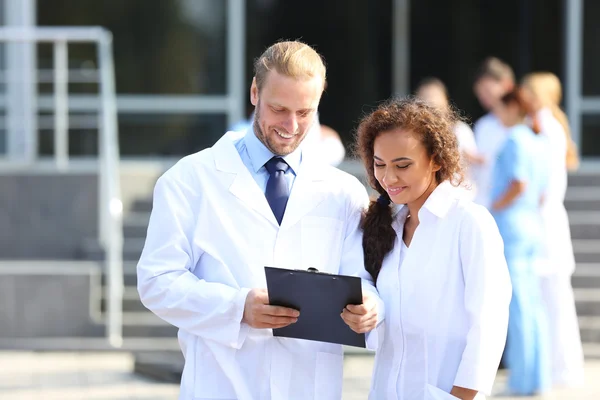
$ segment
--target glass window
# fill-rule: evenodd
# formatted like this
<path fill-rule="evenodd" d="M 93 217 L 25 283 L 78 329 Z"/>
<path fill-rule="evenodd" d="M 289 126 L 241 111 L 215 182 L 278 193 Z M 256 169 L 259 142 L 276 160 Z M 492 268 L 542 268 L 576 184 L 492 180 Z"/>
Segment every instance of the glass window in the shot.
<path fill-rule="evenodd" d="M 600 36 L 600 24 L 597 23 L 600 19 L 600 1 L 584 1 L 584 10 L 583 17 L 584 21 L 583 34 L 583 75 L 582 88 L 584 96 L 600 96 L 600 74 L 597 72 L 600 71 L 600 53 L 598 50 L 598 39 Z"/>
<path fill-rule="evenodd" d="M 145 157 L 160 156 L 170 156 L 179 157 L 194 153 L 212 145 L 226 132 L 227 115 L 221 114 L 128 114 L 119 114 L 119 122 L 120 151 L 122 157 L 139 156 Z M 71 156 L 96 156 L 98 151 L 98 139 L 97 118 L 96 114 L 79 113 L 75 114 L 71 113 L 69 120 L 69 152 Z M 39 117 L 39 148 L 41 156 L 54 156 L 54 138 L 53 117 L 51 113 L 41 113 Z"/>
<path fill-rule="evenodd" d="M 69 128 L 68 132 L 69 140 L 69 154 L 72 156 L 96 156 L 98 153 L 98 116 L 94 113 L 75 113 L 71 112 L 69 115 Z M 44 111 L 39 113 L 38 118 L 38 148 L 40 156 L 54 156 L 54 116 L 52 112 Z"/>
<path fill-rule="evenodd" d="M 352 135 L 357 122 L 370 107 L 391 95 L 392 29 L 392 0 L 371 1 L 349 0 L 344 2 L 315 0 L 294 1 L 282 0 L 246 0 L 246 51 L 247 55 L 246 76 L 246 88 L 249 88 L 253 74 L 253 59 L 258 56 L 270 45 L 282 38 L 293 39 L 297 38 L 315 47 L 324 57 L 327 67 L 327 75 L 328 85 L 319 105 L 320 122 L 333 128 L 338 132 L 346 145 L 352 142 Z M 273 23 L 260 23 L 263 21 L 273 21 Z"/>
<path fill-rule="evenodd" d="M 138 0 L 116 1 L 81 0 L 45 0 L 37 2 L 37 23 L 41 26 L 102 26 L 113 32 L 117 92 L 123 94 L 226 94 L 226 42 L 227 0 Z M 93 45 L 71 45 L 70 49 L 70 67 L 80 69 L 94 66 L 96 62 L 96 51 Z M 40 65 L 51 66 L 51 46 L 39 48 Z"/>
<path fill-rule="evenodd" d="M 182 156 L 191 154 L 213 145 L 226 131 L 227 116 L 223 114 L 127 114 L 119 114 L 120 151 L 122 156 Z"/>
<path fill-rule="evenodd" d="M 68 89 L 69 94 L 80 94 L 97 95 L 100 91 L 100 87 L 98 84 L 99 74 L 97 67 L 96 45 L 89 43 L 68 43 L 69 86 Z M 54 53 L 53 44 L 47 43 L 38 43 L 37 48 L 38 72 L 38 90 L 40 94 L 54 94 Z"/>
<path fill-rule="evenodd" d="M 582 137 L 581 153 L 583 156 L 600 157 L 600 115 L 584 115 L 582 118 Z"/>

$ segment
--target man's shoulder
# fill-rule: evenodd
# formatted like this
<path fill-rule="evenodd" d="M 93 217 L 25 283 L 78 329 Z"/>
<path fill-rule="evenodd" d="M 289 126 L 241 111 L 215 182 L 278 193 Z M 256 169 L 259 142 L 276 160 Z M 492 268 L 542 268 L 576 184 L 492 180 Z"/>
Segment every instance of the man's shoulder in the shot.
<path fill-rule="evenodd" d="M 499 121 L 495 115 L 491 113 L 487 113 L 476 121 L 473 128 L 476 132 L 487 127 L 498 124 Z"/>
<path fill-rule="evenodd" d="M 162 178 L 179 180 L 182 179 L 189 178 L 192 173 L 200 171 L 207 172 L 205 171 L 214 165 L 214 156 L 210 147 L 197 152 L 183 157 L 167 170 L 163 173 Z"/>

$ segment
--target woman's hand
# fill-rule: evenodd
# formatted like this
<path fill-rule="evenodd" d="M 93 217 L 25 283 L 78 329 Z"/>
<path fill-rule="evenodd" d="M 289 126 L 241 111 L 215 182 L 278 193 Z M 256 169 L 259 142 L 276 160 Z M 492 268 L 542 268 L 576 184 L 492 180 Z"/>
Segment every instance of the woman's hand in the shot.
<path fill-rule="evenodd" d="M 363 304 L 359 305 L 348 305 L 342 312 L 341 316 L 344 321 L 351 329 L 357 333 L 364 333 L 369 332 L 377 326 L 378 319 L 377 306 L 377 302 L 375 298 L 369 294 L 365 294 L 363 297 Z"/>
<path fill-rule="evenodd" d="M 478 393 L 478 391 L 470 389 L 454 386 L 451 391 L 450 394 L 462 400 L 474 400 Z"/>

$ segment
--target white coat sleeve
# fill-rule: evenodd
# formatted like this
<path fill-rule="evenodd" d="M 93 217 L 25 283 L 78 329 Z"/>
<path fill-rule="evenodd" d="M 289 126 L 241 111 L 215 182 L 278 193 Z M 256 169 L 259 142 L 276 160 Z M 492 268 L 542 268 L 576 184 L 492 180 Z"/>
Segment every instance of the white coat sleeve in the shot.
<path fill-rule="evenodd" d="M 249 289 L 240 289 L 217 283 L 210 283 L 198 278 L 190 271 L 196 264 L 202 253 L 201 249 L 193 246 L 193 239 L 197 216 L 194 205 L 201 204 L 199 196 L 194 190 L 191 179 L 180 176 L 182 172 L 180 166 L 176 166 L 158 180 L 154 192 L 153 207 L 144 248 L 137 267 L 138 279 L 138 289 L 142 303 L 150 310 L 167 322 L 183 330 L 205 339 L 211 340 L 232 348 L 241 348 L 249 328 L 242 320 L 245 302 Z"/>
<path fill-rule="evenodd" d="M 353 189 L 347 212 L 347 222 L 344 242 L 341 259 L 340 273 L 344 275 L 357 276 L 362 279 L 362 286 L 363 296 L 368 293 L 377 300 L 378 326 L 385 319 L 385 309 L 384 304 L 380 297 L 370 274 L 366 271 L 364 263 L 364 256 L 362 242 L 362 230 L 360 227 L 360 221 L 363 213 L 369 203 L 369 198 L 365 188 L 361 183 L 356 180 L 356 185 Z M 377 328 L 366 334 L 367 348 L 373 350 L 377 349 Z"/>
<path fill-rule="evenodd" d="M 476 206 L 468 210 L 463 218 L 460 229 L 460 254 L 465 286 L 465 306 L 467 311 L 469 328 L 464 352 L 453 385 L 479 391 L 487 395 L 490 394 L 504 348 L 507 335 L 509 308 L 512 292 L 510 278 L 504 255 L 503 242 L 494 219 L 484 207 Z"/>

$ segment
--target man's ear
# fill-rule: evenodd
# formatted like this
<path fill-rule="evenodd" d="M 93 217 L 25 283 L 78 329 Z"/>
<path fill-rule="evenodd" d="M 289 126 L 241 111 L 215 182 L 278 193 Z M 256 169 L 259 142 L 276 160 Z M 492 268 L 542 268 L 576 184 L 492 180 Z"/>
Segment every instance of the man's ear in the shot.
<path fill-rule="evenodd" d="M 256 81 L 256 77 L 254 77 L 251 85 L 250 92 L 250 100 L 252 105 L 256 107 L 258 103 L 259 93 L 259 92 Z"/>

